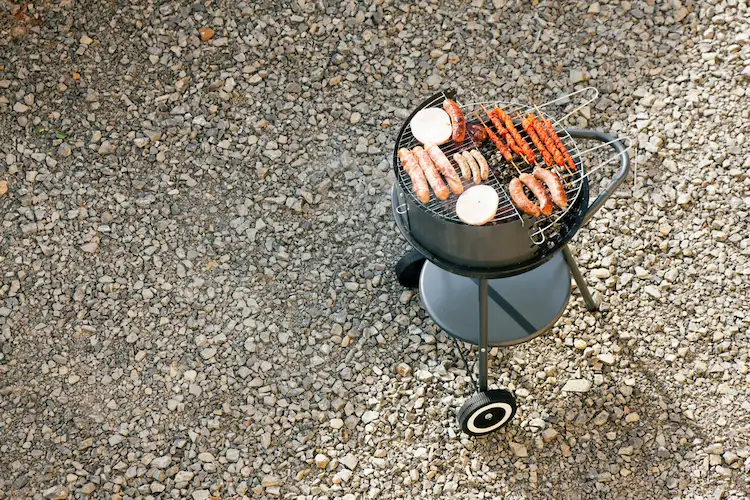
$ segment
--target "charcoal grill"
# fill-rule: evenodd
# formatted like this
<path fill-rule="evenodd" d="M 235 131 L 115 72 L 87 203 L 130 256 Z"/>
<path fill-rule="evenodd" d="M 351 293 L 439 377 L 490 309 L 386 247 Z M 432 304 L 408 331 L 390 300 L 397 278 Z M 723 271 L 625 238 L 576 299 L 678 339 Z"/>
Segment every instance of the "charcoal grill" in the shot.
<path fill-rule="evenodd" d="M 428 98 L 413 111 L 399 131 L 392 158 L 396 182 L 392 190 L 393 215 L 400 232 L 413 249 L 400 259 L 395 270 L 401 285 L 419 289 L 422 306 L 440 328 L 452 337 L 476 390 L 475 394 L 466 400 L 457 416 L 462 432 L 476 436 L 487 434 L 507 425 L 514 415 L 517 407 L 514 396 L 505 389 L 488 389 L 487 353 L 490 347 L 513 345 L 528 341 L 550 330 L 563 313 L 571 296 L 571 274 L 587 307 L 594 311 L 597 306 L 567 244 L 602 206 L 628 175 L 630 158 L 623 140 L 592 130 L 567 130 L 559 126 L 563 119 L 594 100 L 599 93 L 589 88 L 538 106 L 502 101 L 459 103 L 469 123 L 482 123 L 497 133 L 487 115 L 488 110 L 500 105 L 513 119 L 517 129 L 532 148 L 542 167 L 541 156 L 520 125 L 520 117 L 531 111 L 552 121 L 559 136 L 575 163 L 575 171 L 553 167 L 563 181 L 569 204 L 564 211 L 556 207 L 550 216 L 530 217 L 518 211 L 511 201 L 507 188 L 510 180 L 521 172 L 530 172 L 534 167 L 521 161 L 506 162 L 489 139 L 479 146 L 470 138 L 460 144 L 450 141 L 440 147 L 450 159 L 455 152 L 477 148 L 490 163 L 490 178 L 482 184 L 492 186 L 499 195 L 499 207 L 495 218 L 481 227 L 463 224 L 456 216 L 455 205 L 458 197 L 452 194 L 446 201 L 437 200 L 433 194 L 428 204 L 422 204 L 412 191 L 411 180 L 398 159 L 398 150 L 420 145 L 411 133 L 409 122 L 417 112 L 427 107 L 441 107 L 446 98 L 456 99 L 452 92 L 442 91 Z M 588 175 L 613 162 L 619 162 L 619 167 L 607 186 L 590 203 Z M 558 101 L 568 101 L 589 91 L 596 94 L 557 121 L 546 112 Z M 476 379 L 461 346 L 462 341 L 478 348 L 478 373 Z M 603 148 L 613 149 L 613 155 L 592 168 L 588 160 Z M 575 139 L 599 141 L 598 146 L 586 150 L 580 150 Z M 464 179 L 465 190 L 474 183 Z"/>

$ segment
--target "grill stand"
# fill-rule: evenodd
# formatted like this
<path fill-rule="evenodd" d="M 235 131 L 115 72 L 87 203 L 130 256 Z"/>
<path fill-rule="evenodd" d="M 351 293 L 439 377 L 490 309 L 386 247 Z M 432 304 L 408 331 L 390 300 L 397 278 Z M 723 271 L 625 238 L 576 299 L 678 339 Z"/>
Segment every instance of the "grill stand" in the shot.
<path fill-rule="evenodd" d="M 488 320 L 488 280 L 482 277 L 479 282 L 479 310 L 480 318 L 479 357 L 479 379 L 478 383 L 480 392 L 486 392 L 488 387 L 487 374 L 487 364 L 488 358 L 487 351 L 489 347 Z"/>
<path fill-rule="evenodd" d="M 479 368 L 475 394 L 465 401 L 457 416 L 462 431 L 471 436 L 487 435 L 507 424 L 515 414 L 517 406 L 514 396 L 505 389 L 488 389 L 488 351 L 491 345 L 508 346 L 528 341 L 550 330 L 567 307 L 571 291 L 570 276 L 574 279 L 589 310 L 595 311 L 598 307 L 567 244 L 562 246 L 562 251 L 543 264 L 524 270 L 517 270 L 507 277 L 491 279 L 486 276 L 498 276 L 497 271 L 477 269 L 463 271 L 425 251 L 409 233 L 407 215 L 397 210 L 401 203 L 395 186 L 392 193 L 393 213 L 400 231 L 416 250 L 430 257 L 430 262 L 415 258 L 413 252 L 407 255 L 410 273 L 420 269 L 419 286 L 423 306 L 436 324 L 453 337 L 470 379 L 474 382 L 472 371 L 458 341 L 465 341 L 478 346 Z M 620 156 L 620 168 L 610 184 L 588 207 L 584 220 L 588 221 L 624 180 L 629 171 L 629 157 L 626 149 L 622 144 L 603 133 L 577 130 L 570 133 L 575 136 L 609 142 Z M 500 328 L 490 331 L 490 316 Z M 466 316 L 478 306 L 478 317 Z M 470 293 L 471 287 L 479 285 L 477 295 Z"/>
<path fill-rule="evenodd" d="M 598 305 L 589 291 L 587 284 L 567 244 L 565 244 L 562 250 L 564 257 L 579 290 L 580 290 L 585 303 L 589 311 L 594 311 L 598 310 Z"/>

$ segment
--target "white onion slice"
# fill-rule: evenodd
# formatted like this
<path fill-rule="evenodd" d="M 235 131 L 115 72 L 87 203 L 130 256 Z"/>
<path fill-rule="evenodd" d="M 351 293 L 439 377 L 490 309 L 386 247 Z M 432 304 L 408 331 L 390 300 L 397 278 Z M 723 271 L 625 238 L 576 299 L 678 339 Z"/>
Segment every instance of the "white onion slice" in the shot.
<path fill-rule="evenodd" d="M 452 127 L 449 114 L 442 109 L 432 107 L 423 109 L 416 113 L 410 122 L 412 134 L 421 144 L 432 143 L 439 145 L 443 144 L 452 138 Z"/>
<path fill-rule="evenodd" d="M 481 226 L 492 220 L 495 216 L 498 208 L 499 201 L 499 197 L 494 188 L 484 185 L 479 185 L 470 187 L 460 195 L 456 205 L 456 212 L 459 219 L 463 222 L 470 225 Z"/>

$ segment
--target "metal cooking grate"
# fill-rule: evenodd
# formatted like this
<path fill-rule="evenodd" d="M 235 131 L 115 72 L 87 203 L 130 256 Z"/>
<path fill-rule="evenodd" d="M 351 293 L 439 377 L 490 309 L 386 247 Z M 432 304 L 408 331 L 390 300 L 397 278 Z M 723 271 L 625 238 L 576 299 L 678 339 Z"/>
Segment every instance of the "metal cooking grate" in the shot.
<path fill-rule="evenodd" d="M 537 235 L 538 243 L 542 243 L 545 238 L 544 231 L 558 223 L 575 203 L 579 195 L 584 174 L 579 152 L 574 140 L 564 129 L 556 129 L 559 136 L 577 166 L 577 171 L 570 173 L 563 167 L 547 166 L 531 140 L 520 125 L 520 118 L 529 112 L 544 116 L 555 124 L 555 120 L 540 110 L 526 105 L 501 101 L 492 101 L 466 104 L 458 103 L 464 113 L 468 125 L 472 123 L 482 124 L 478 117 L 497 135 L 497 131 L 484 110 L 491 111 L 496 106 L 500 107 L 513 118 L 518 132 L 527 142 L 534 152 L 539 166 L 554 170 L 562 179 L 568 200 L 568 209 L 562 210 L 555 206 L 551 215 L 529 218 L 538 229 L 532 234 Z M 494 225 L 515 220 L 525 220 L 513 204 L 507 191 L 510 181 L 521 172 L 531 173 L 534 167 L 515 155 L 515 167 L 504 159 L 489 138 L 479 147 L 467 132 L 467 139 L 459 144 L 451 140 L 439 147 L 460 174 L 460 169 L 453 160 L 452 155 L 458 152 L 474 149 L 480 150 L 490 164 L 490 176 L 482 184 L 494 187 L 500 198 L 497 215 L 487 225 Z M 431 191 L 431 200 L 425 206 L 418 201 L 412 189 L 411 179 L 399 163 L 397 170 L 399 182 L 405 193 L 432 215 L 459 224 L 463 224 L 456 214 L 455 207 L 458 196 L 452 193 L 449 198 L 443 201 L 437 199 Z M 421 145 L 412 134 L 410 124 L 407 124 L 396 149 L 411 148 Z M 436 107 L 441 108 L 446 96 L 443 92 L 421 108 Z M 473 180 L 461 178 L 465 189 L 474 185 Z"/>

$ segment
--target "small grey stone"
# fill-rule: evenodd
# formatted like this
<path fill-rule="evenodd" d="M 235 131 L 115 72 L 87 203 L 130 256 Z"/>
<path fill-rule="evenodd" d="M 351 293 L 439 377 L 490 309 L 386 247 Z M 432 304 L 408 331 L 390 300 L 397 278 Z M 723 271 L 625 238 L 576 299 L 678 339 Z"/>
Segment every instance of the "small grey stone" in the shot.
<path fill-rule="evenodd" d="M 524 458 L 528 457 L 528 450 L 524 445 L 510 441 L 509 445 L 514 455 L 519 458 Z"/>
<path fill-rule="evenodd" d="M 358 463 L 358 458 L 351 454 L 349 454 L 339 460 L 344 466 L 351 470 L 355 469 Z"/>
<path fill-rule="evenodd" d="M 62 158 L 68 157 L 72 154 L 72 150 L 71 146 L 67 143 L 62 143 L 58 146 L 57 155 Z"/>
<path fill-rule="evenodd" d="M 362 416 L 361 418 L 363 423 L 367 424 L 374 421 L 378 419 L 379 415 L 379 412 L 375 411 L 365 411 Z"/>
<path fill-rule="evenodd" d="M 566 392 L 577 392 L 581 393 L 588 392 L 591 387 L 590 381 L 583 379 L 569 379 L 563 387 L 562 390 Z"/>
<path fill-rule="evenodd" d="M 200 353 L 201 357 L 206 360 L 213 358 L 216 354 L 218 349 L 211 347 L 210 348 L 206 348 L 201 350 Z"/>
<path fill-rule="evenodd" d="M 59 485 L 50 488 L 44 491 L 43 495 L 45 499 L 58 500 L 62 500 L 68 498 L 69 491 L 66 487 Z"/>
<path fill-rule="evenodd" d="M 598 360 L 604 364 L 608 365 L 612 365 L 615 363 L 615 359 L 613 355 L 609 353 L 598 354 Z"/>
<path fill-rule="evenodd" d="M 97 241 L 92 241 L 90 242 L 85 244 L 80 247 L 83 252 L 90 253 L 95 253 L 98 249 L 99 245 Z"/>
<path fill-rule="evenodd" d="M 191 471 L 179 471 L 175 476 L 174 480 L 176 481 L 174 482 L 187 482 L 191 480 L 194 476 L 194 473 Z"/>
<path fill-rule="evenodd" d="M 598 426 L 604 425 L 608 420 L 609 419 L 609 415 L 606 411 L 602 411 L 596 415 L 593 420 L 593 423 Z"/>
<path fill-rule="evenodd" d="M 170 464 L 172 459 L 170 455 L 165 455 L 157 458 L 151 461 L 150 465 L 155 468 L 160 469 L 166 469 Z"/>
<path fill-rule="evenodd" d="M 586 71 L 578 70 L 570 70 L 570 74 L 569 77 L 571 84 L 575 84 L 583 82 L 589 79 L 590 75 Z"/>

